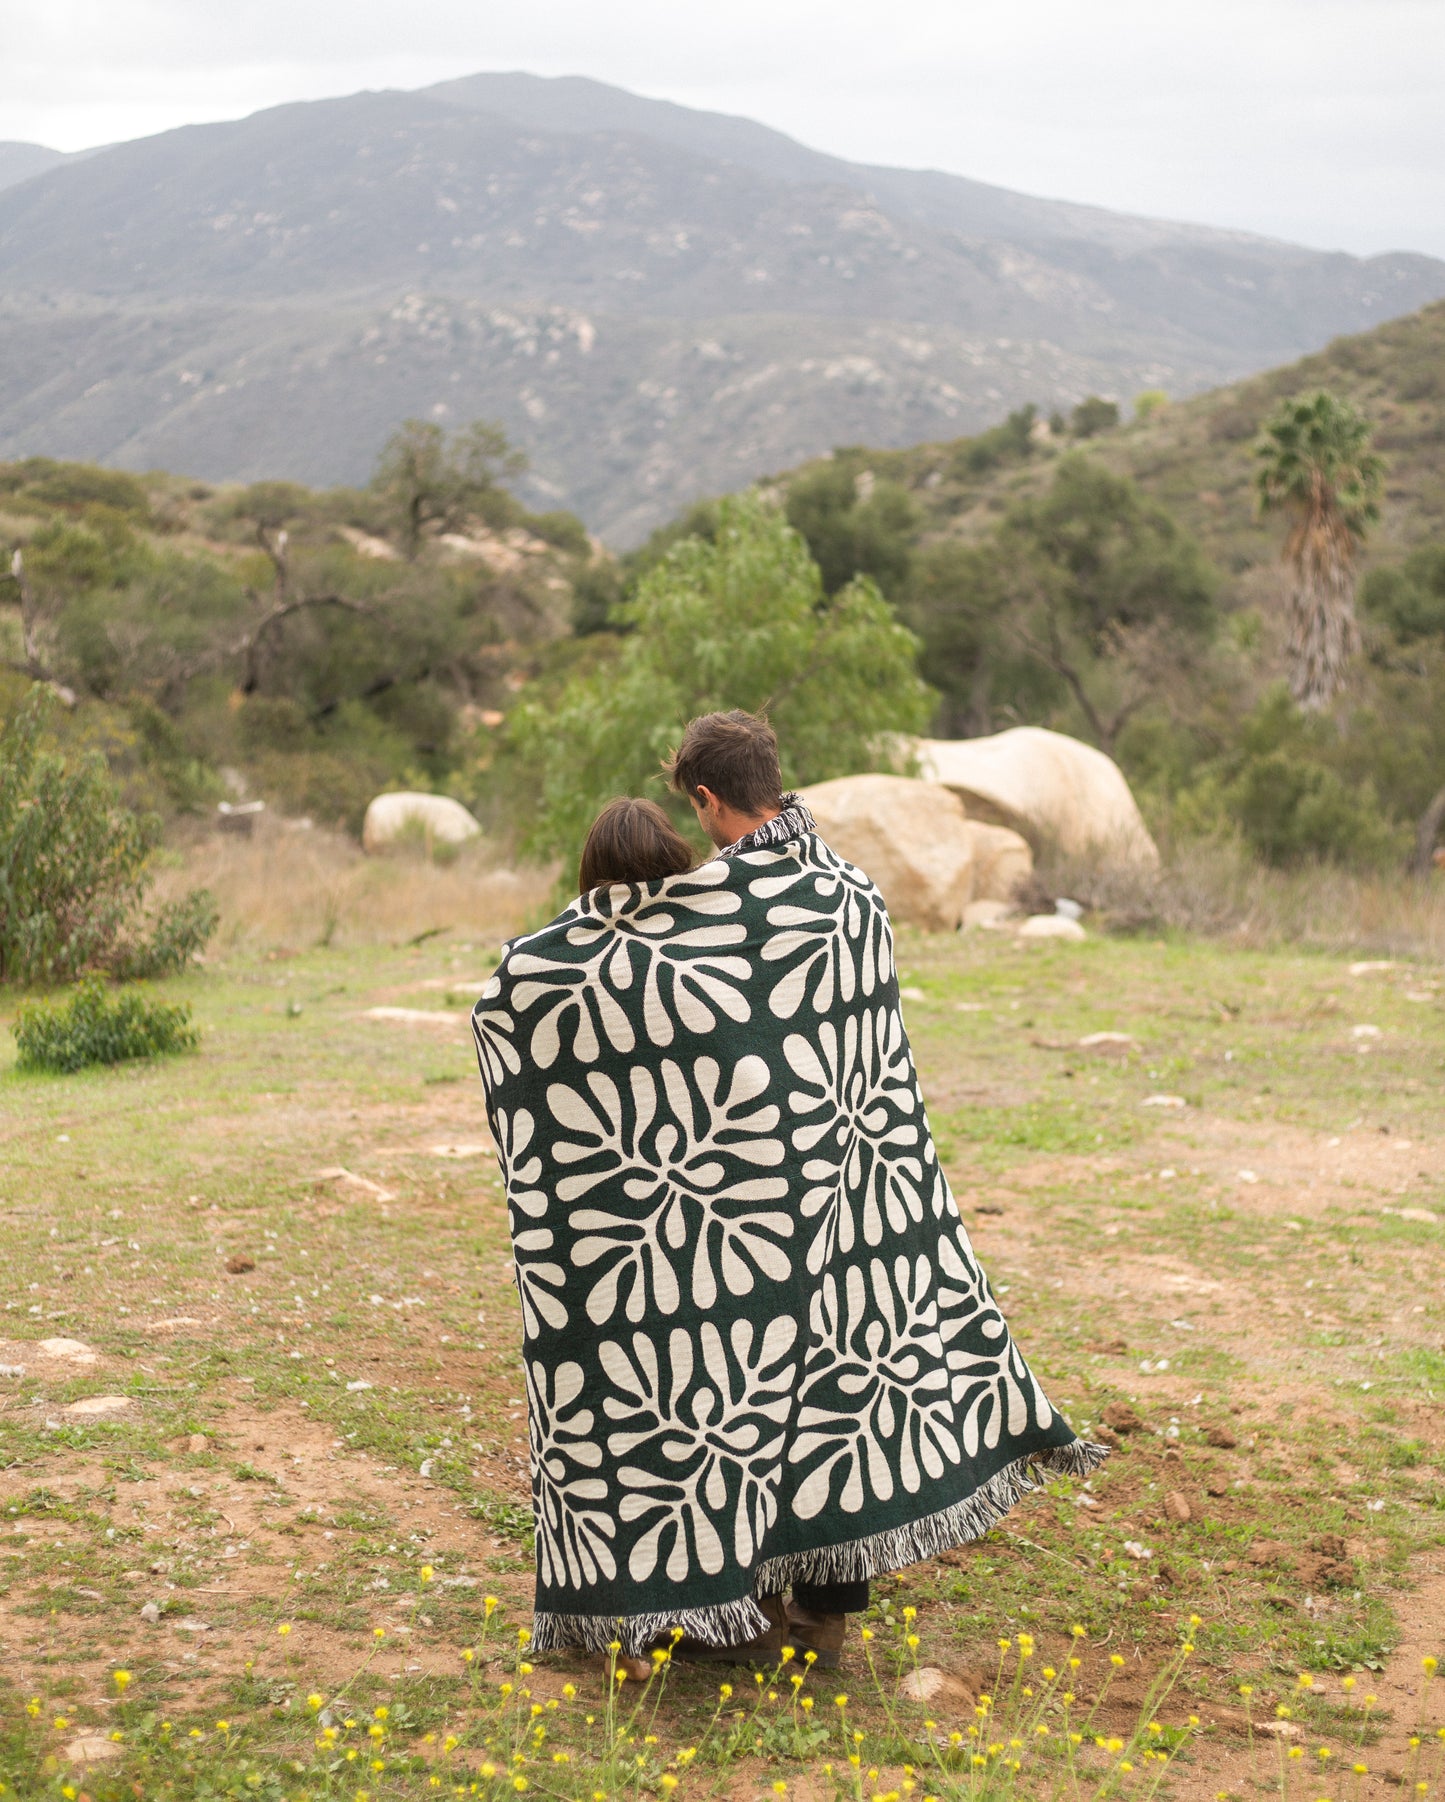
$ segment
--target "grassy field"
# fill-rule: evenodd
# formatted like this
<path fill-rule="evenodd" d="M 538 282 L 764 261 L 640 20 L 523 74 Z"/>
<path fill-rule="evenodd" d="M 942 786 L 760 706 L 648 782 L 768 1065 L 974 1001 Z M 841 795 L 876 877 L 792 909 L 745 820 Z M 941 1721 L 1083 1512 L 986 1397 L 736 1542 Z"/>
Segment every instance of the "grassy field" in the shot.
<path fill-rule="evenodd" d="M 1109 940 L 1025 947 L 1002 935 L 900 938 L 906 1012 L 940 1144 L 964 1214 L 1025 1351 L 1078 1428 L 1137 1421 L 1091 1483 L 1056 1482 L 981 1544 L 878 1582 L 875 1607 L 839 1678 L 755 1685 L 748 1671 L 671 1670 L 636 1704 L 578 1661 L 525 1659 L 531 1568 L 519 1339 L 505 1216 L 464 1019 L 508 922 L 455 925 L 411 945 L 307 929 L 301 951 L 231 930 L 205 968 L 163 991 L 192 1003 L 203 1038 L 199 1055 L 62 1079 L 17 1076 L 8 1030 L 0 1047 L 0 1217 L 6 1273 L 0 1359 L 0 1769 L 9 1795 L 321 1797 L 540 1794 L 830 1798 L 1282 1795 L 1339 1802 L 1437 1781 L 1445 1743 L 1410 1736 L 1445 1719 L 1445 1695 L 1421 1661 L 1445 1650 L 1445 969 L 1416 962 L 1356 972 L 1338 956 L 1236 951 L 1205 941 Z M 899 1675 L 923 1664 L 927 1701 L 899 1696 Z"/>

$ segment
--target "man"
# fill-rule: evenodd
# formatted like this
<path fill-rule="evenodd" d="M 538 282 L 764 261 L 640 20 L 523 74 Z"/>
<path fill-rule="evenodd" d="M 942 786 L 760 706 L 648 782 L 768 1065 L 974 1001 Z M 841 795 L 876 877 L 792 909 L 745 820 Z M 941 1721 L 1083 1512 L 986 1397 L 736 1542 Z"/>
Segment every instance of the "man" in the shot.
<path fill-rule="evenodd" d="M 766 720 L 736 709 L 700 717 L 690 722 L 667 768 L 673 790 L 686 796 L 707 838 L 725 855 L 746 844 L 749 849 L 815 831 L 815 824 L 795 793 L 784 795 L 776 735 Z M 835 1668 L 845 1640 L 847 1614 L 868 1609 L 871 1588 L 867 1578 L 838 1584 L 794 1581 L 789 1603 L 780 1596 L 759 1597 L 759 1605 L 770 1620 L 766 1632 L 735 1648 L 711 1648 L 685 1641 L 679 1651 L 691 1659 L 776 1662 L 786 1642 L 801 1656 L 811 1650 L 824 1668 Z"/>
<path fill-rule="evenodd" d="M 533 1648 L 576 1646 L 639 1662 L 678 1630 L 697 1655 L 775 1661 L 786 1643 L 828 1669 L 839 1661 L 847 1614 L 868 1606 L 868 1579 L 987 1532 L 1048 1468 L 1083 1475 L 1107 1454 L 1078 1440 L 1049 1404 L 1007 1333 L 937 1160 L 903 1026 L 887 911 L 872 881 L 825 846 L 799 797 L 783 793 L 776 739 L 766 721 L 736 711 L 691 721 L 668 769 L 720 855 L 690 872 L 592 888 L 549 925 L 511 945 L 472 1016 L 492 1127 L 507 1188 L 523 1327 L 538 1559 Z"/>

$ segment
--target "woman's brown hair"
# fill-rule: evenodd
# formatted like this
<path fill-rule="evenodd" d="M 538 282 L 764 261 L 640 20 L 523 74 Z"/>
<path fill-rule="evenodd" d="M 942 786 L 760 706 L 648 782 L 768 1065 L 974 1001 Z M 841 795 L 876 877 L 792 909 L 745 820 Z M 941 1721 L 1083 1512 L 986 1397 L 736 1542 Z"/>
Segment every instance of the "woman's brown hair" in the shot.
<path fill-rule="evenodd" d="M 623 797 L 609 802 L 593 823 L 583 849 L 579 868 L 579 884 L 581 892 L 617 882 L 648 882 L 689 870 L 695 861 L 693 851 L 660 806 L 649 800 Z"/>

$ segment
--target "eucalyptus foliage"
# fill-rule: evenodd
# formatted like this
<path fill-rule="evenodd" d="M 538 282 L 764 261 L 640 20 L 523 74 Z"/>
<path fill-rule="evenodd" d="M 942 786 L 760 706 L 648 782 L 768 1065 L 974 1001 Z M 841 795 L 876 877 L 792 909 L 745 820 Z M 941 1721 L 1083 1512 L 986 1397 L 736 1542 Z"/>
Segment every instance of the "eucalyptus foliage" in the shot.
<path fill-rule="evenodd" d="M 888 765 L 899 757 L 891 735 L 922 731 L 929 720 L 932 696 L 916 671 L 918 641 L 896 618 L 872 579 L 857 577 L 830 597 L 804 540 L 777 508 L 753 491 L 720 502 L 714 537 L 682 540 L 643 576 L 633 597 L 614 609 L 613 622 L 624 634 L 611 658 L 571 679 L 554 705 L 535 700 L 517 707 L 510 724 L 511 745 L 532 777 L 523 834 L 535 852 L 574 856 L 597 809 L 616 793 L 659 793 L 661 765 L 691 716 L 736 707 L 769 714 L 779 736 L 785 783 L 793 786 Z"/>

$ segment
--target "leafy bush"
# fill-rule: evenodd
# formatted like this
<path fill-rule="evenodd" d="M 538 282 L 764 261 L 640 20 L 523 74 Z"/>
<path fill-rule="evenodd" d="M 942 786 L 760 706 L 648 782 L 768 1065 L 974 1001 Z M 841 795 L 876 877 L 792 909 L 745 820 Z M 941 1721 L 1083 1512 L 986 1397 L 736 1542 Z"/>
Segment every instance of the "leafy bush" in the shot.
<path fill-rule="evenodd" d="M 1401 563 L 1373 569 L 1366 577 L 1360 592 L 1364 614 L 1382 624 L 1399 644 L 1411 644 L 1426 638 L 1445 638 L 1445 546 L 1433 545 L 1418 549 Z"/>
<path fill-rule="evenodd" d="M 30 1002 L 21 1008 L 12 1029 L 19 1048 L 17 1068 L 24 1072 L 74 1073 L 84 1068 L 196 1049 L 200 1041 L 187 1006 L 156 1003 L 133 991 L 108 997 L 104 982 L 96 976 L 81 981 L 67 1002 L 54 1004 Z"/>
<path fill-rule="evenodd" d="M 215 925 L 215 911 L 201 891 L 161 913 L 148 932 L 139 912 L 149 883 L 148 862 L 158 834 L 158 822 L 123 807 L 103 756 L 94 751 L 70 763 L 39 745 L 50 694 L 37 684 L 16 717 L 0 735 L 0 982 L 63 981 L 90 967 L 109 966 L 137 972 L 179 968 L 208 938 Z"/>

